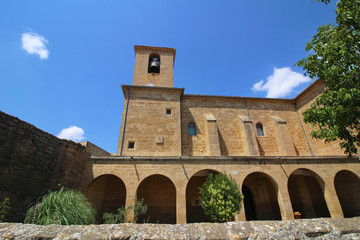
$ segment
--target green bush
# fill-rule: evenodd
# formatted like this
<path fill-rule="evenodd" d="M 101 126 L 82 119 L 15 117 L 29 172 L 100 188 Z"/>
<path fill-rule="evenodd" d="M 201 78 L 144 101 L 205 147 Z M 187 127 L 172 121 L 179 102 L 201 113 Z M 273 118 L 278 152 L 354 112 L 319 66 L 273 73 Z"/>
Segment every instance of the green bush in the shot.
<path fill-rule="evenodd" d="M 143 199 L 139 201 L 135 199 L 135 206 L 131 205 L 127 207 L 128 208 L 122 207 L 117 209 L 118 212 L 116 214 L 114 213 L 104 213 L 103 216 L 103 220 L 104 224 L 113 224 L 124 223 L 126 220 L 128 215 L 133 208 L 134 210 L 134 223 L 136 223 L 140 214 L 145 214 L 147 210 L 147 206 L 143 203 Z"/>
<path fill-rule="evenodd" d="M 59 224 L 60 225 L 81 225 L 94 224 L 96 221 L 96 213 L 94 209 L 83 194 L 79 192 L 72 190 L 66 190 L 62 187 L 59 191 L 51 192 L 44 196 L 38 203 L 33 206 L 27 211 L 25 219 L 25 223 L 29 223 L 41 225 Z"/>
<path fill-rule="evenodd" d="M 202 187 L 200 187 L 200 195 L 201 205 L 203 209 L 205 214 L 214 222 L 221 222 L 234 221 L 236 214 L 240 211 L 241 203 L 243 197 L 235 180 L 225 174 L 219 174 L 214 176 L 210 173 Z"/>
<path fill-rule="evenodd" d="M 8 197 L 6 197 L 3 202 L 0 202 L 0 223 L 4 222 L 6 218 L 7 214 L 8 215 L 10 208 L 9 203 L 10 205 L 10 198 Z"/>

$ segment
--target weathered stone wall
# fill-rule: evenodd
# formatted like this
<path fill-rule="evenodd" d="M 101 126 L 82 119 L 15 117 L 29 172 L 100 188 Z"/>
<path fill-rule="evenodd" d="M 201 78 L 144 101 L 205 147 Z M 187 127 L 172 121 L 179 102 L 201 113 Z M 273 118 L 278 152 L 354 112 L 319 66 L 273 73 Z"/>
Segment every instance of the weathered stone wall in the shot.
<path fill-rule="evenodd" d="M 122 145 L 122 156 L 181 156 L 180 118 L 180 97 L 182 93 L 183 89 L 145 87 L 138 87 L 130 86 L 130 88 L 124 87 L 126 99 L 130 90 L 129 107 L 126 115 L 126 108 L 127 100 L 124 104 L 123 120 L 120 132 L 118 148 L 118 154 L 120 155 Z M 124 140 L 122 144 L 123 130 L 123 125 L 126 120 Z M 130 142 L 134 142 L 134 148 L 129 147 Z M 167 114 L 168 109 L 171 113 Z"/>
<path fill-rule="evenodd" d="M 321 239 L 325 240 L 329 239 L 360 239 L 360 218 L 344 219 L 325 219 L 298 220 L 288 221 L 259 221 L 247 222 L 209 223 L 183 224 L 167 225 L 169 224 L 131 224 L 97 225 L 81 226 L 77 225 L 67 226 L 51 225 L 45 226 L 20 224 L 16 223 L 4 223 L 0 224 L 0 239 L 32 239 L 36 240 L 45 239 L 82 239 L 86 240 L 99 239 L 111 239 L 115 240 L 126 239 L 219 239 L 246 239 L 250 240 L 261 239 Z"/>
<path fill-rule="evenodd" d="M 247 156 L 251 155 L 247 149 L 248 137 L 249 133 L 245 131 L 241 126 L 243 117 L 249 118 L 253 126 L 252 130 L 255 134 L 256 138 L 253 143 L 258 145 L 259 153 L 254 155 L 269 156 L 311 156 L 310 150 L 305 138 L 305 134 L 302 128 L 292 100 L 272 99 L 260 99 L 228 97 L 185 95 L 182 99 L 182 144 L 184 156 L 210 156 L 207 141 L 208 137 L 206 115 L 212 114 L 216 120 L 220 149 L 219 155 L 224 156 Z M 193 121 L 196 125 L 197 134 L 192 136 L 188 136 L 188 124 Z M 263 125 L 264 136 L 257 136 L 255 125 L 259 123 Z"/>
<path fill-rule="evenodd" d="M 10 115 L 0 112 L 0 201 L 6 197 L 10 197 L 11 212 L 8 218 L 9 221 L 22 221 L 25 213 L 28 207 L 41 196 L 47 193 L 47 190 L 55 187 L 59 184 L 74 189 L 79 189 L 81 184 L 86 164 L 87 154 L 83 146 L 74 142 L 66 140 L 62 140 Z"/>
<path fill-rule="evenodd" d="M 307 135 L 308 140 L 311 146 L 313 152 L 315 156 L 338 155 L 344 155 L 344 150 L 341 149 L 339 145 L 339 141 L 330 142 L 325 144 L 324 140 L 316 139 L 311 136 L 311 132 L 315 129 L 311 124 L 306 124 L 303 120 L 303 112 L 311 107 L 311 104 L 314 103 L 317 97 L 322 94 L 326 86 L 324 82 L 316 81 L 300 94 L 295 98 L 296 107 L 297 107 L 299 115 L 301 118 L 302 124 L 304 128 Z"/>

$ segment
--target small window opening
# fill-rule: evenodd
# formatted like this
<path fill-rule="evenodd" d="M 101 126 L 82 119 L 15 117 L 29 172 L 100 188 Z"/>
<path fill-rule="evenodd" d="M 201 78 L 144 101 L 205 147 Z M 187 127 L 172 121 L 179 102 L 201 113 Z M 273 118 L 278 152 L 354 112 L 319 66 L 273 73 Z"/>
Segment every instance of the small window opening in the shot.
<path fill-rule="evenodd" d="M 151 54 L 149 57 L 148 73 L 160 73 L 160 56 L 156 54 Z"/>
<path fill-rule="evenodd" d="M 135 142 L 129 142 L 128 147 L 130 149 L 134 149 L 135 145 Z"/>
<path fill-rule="evenodd" d="M 166 109 L 166 113 L 167 115 L 171 115 L 171 109 Z"/>
<path fill-rule="evenodd" d="M 264 136 L 264 133 L 262 124 L 256 124 L 256 127 L 258 136 Z"/>
<path fill-rule="evenodd" d="M 196 135 L 196 127 L 195 123 L 191 122 L 188 124 L 188 134 L 189 136 Z"/>

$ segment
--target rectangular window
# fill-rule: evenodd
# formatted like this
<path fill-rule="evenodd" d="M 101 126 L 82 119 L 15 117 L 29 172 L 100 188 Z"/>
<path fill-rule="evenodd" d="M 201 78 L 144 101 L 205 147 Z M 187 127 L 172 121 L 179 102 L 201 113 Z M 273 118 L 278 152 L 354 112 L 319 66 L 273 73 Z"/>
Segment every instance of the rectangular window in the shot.
<path fill-rule="evenodd" d="M 171 109 L 166 109 L 166 113 L 167 115 L 171 115 Z"/>
<path fill-rule="evenodd" d="M 134 149 L 135 143 L 136 142 L 131 141 L 130 143 L 129 141 L 128 148 L 130 149 Z"/>

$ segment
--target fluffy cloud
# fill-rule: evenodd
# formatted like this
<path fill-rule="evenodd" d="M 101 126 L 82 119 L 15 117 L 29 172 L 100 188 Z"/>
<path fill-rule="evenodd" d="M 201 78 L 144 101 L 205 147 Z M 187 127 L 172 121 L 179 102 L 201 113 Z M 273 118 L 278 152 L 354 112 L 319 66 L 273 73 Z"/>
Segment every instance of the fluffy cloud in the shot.
<path fill-rule="evenodd" d="M 58 138 L 72 140 L 76 142 L 80 141 L 84 139 L 85 139 L 84 134 L 84 130 L 76 126 L 71 126 L 68 128 L 62 129 L 62 130 L 57 136 Z"/>
<path fill-rule="evenodd" d="M 30 54 L 37 54 L 42 59 L 47 59 L 49 55 L 49 52 L 46 46 L 47 43 L 48 45 L 48 41 L 42 36 L 32 32 L 27 32 L 29 33 L 23 33 L 22 36 L 22 48 L 28 52 Z"/>
<path fill-rule="evenodd" d="M 288 66 L 283 68 L 274 68 L 273 74 L 267 78 L 266 83 L 262 80 L 258 82 L 253 85 L 252 91 L 256 92 L 259 91 L 267 91 L 267 96 L 265 97 L 272 98 L 278 98 L 285 97 L 291 93 L 293 89 L 302 83 L 308 82 L 312 79 L 299 73 L 292 71 Z"/>

